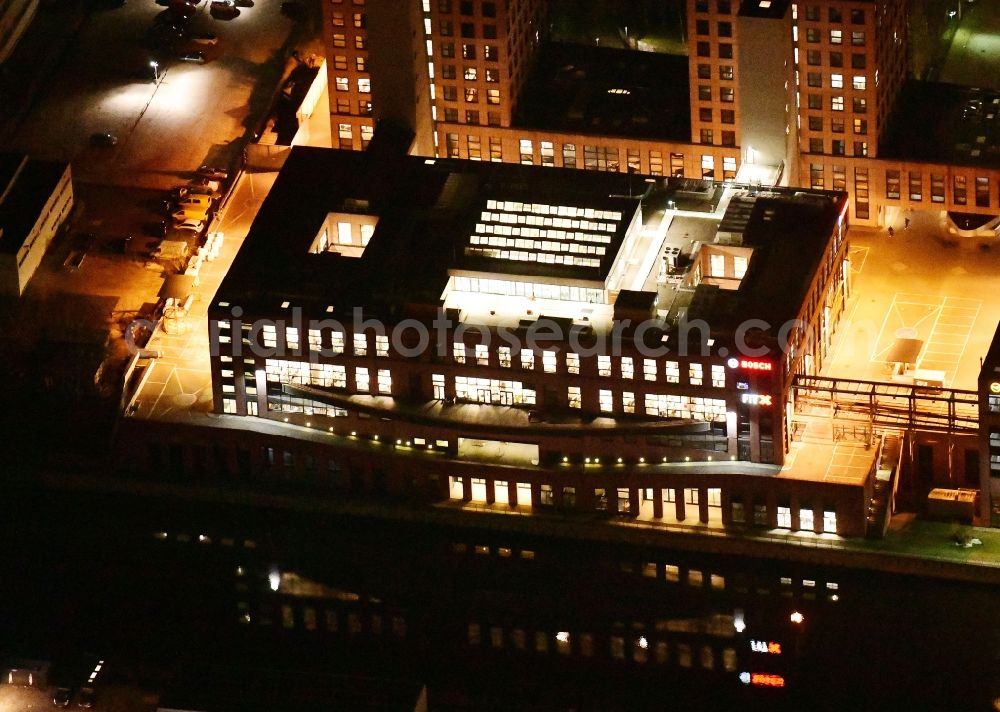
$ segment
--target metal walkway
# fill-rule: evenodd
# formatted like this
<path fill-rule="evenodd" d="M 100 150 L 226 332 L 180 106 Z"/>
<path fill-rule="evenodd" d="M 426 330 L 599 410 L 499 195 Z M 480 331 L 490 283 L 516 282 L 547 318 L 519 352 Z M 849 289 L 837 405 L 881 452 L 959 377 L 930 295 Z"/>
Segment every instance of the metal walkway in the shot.
<path fill-rule="evenodd" d="M 813 418 L 830 418 L 841 427 L 864 423 L 877 430 L 916 430 L 949 433 L 977 433 L 979 428 L 979 411 L 978 394 L 974 391 L 945 388 L 937 389 L 892 383 L 800 375 L 795 376 L 792 387 L 797 420 Z"/>

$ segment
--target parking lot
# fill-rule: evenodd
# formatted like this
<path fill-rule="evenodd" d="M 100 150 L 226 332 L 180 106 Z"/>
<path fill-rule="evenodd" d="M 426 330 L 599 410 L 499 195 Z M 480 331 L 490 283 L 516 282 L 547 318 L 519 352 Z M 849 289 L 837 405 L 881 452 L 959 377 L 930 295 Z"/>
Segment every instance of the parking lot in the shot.
<path fill-rule="evenodd" d="M 882 381 L 890 379 L 888 354 L 896 338 L 914 338 L 923 342 L 915 368 L 945 372 L 944 385 L 964 389 L 975 389 L 980 366 L 1000 319 L 1000 303 L 993 298 L 996 274 L 1000 273 L 1000 245 L 987 238 L 959 238 L 949 235 L 938 213 L 911 213 L 909 229 L 898 224 L 892 237 L 884 230 L 852 229 L 850 236 L 853 287 L 854 292 L 836 332 L 824 372 L 828 376 Z"/>
<path fill-rule="evenodd" d="M 204 163 L 231 166 L 269 105 L 287 57 L 312 27 L 308 22 L 296 22 L 281 13 L 280 3 L 262 0 L 226 20 L 213 17 L 208 0 L 201 0 L 188 26 L 190 34 L 210 32 L 219 39 L 214 46 L 183 42 L 153 51 L 145 43 L 145 36 L 164 7 L 151 0 L 132 0 L 122 6 L 91 13 L 49 83 L 46 95 L 40 98 L 9 141 L 11 148 L 35 155 L 72 161 L 75 181 L 148 188 L 167 188 L 187 179 L 190 171 Z M 91 145 L 92 134 L 109 132 L 118 140 L 115 146 Z M 202 50 L 206 64 L 180 62 L 177 55 Z M 159 64 L 154 76 L 152 60 Z"/>

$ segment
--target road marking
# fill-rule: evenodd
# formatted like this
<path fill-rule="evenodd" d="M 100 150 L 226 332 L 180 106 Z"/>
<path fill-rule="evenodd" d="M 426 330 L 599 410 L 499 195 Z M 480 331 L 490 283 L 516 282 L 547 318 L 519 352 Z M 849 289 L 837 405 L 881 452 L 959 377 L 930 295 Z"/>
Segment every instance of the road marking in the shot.
<path fill-rule="evenodd" d="M 917 330 L 917 337 L 923 340 L 924 344 L 918 357 L 916 367 L 928 370 L 944 371 L 947 384 L 954 379 L 982 307 L 982 301 L 968 298 L 931 296 L 900 292 L 895 294 L 881 326 L 871 357 L 872 363 L 886 363 L 885 357 L 895 341 L 895 330 L 901 327 L 909 327 Z M 929 319 L 931 328 L 926 330 Z"/>

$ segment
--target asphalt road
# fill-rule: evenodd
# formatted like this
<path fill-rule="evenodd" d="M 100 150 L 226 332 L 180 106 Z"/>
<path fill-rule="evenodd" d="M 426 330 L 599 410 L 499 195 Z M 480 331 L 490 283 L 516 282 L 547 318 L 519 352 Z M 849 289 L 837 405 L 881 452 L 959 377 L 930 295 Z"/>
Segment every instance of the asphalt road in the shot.
<path fill-rule="evenodd" d="M 191 32 L 212 32 L 220 39 L 213 47 L 181 42 L 171 48 L 154 52 L 143 44 L 144 37 L 163 7 L 152 0 L 132 0 L 121 7 L 91 13 L 50 80 L 48 87 L 21 124 L 10 143 L 11 147 L 37 156 L 71 160 L 76 181 L 148 188 L 167 188 L 183 180 L 202 163 L 230 165 L 242 150 L 243 142 L 268 107 L 285 60 L 297 40 L 296 23 L 280 13 L 280 2 L 262 0 L 230 20 L 213 19 L 206 0 L 202 0 L 189 25 Z M 108 131 L 119 139 L 115 147 L 90 146 L 91 134 Z M 206 64 L 192 64 L 178 61 L 177 54 L 197 50 L 205 53 Z M 154 81 L 150 61 L 158 61 L 158 81 Z"/>

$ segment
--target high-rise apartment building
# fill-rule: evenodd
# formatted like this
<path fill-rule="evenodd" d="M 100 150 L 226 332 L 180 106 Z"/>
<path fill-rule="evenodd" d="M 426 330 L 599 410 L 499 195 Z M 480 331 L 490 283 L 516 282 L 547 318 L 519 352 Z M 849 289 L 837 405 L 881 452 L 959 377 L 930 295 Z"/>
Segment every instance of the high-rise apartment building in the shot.
<path fill-rule="evenodd" d="M 648 121 L 646 133 L 623 130 L 618 122 L 595 117 L 576 128 L 538 123 L 519 115 L 520 101 L 547 34 L 547 0 L 412 0 L 404 5 L 386 0 L 330 0 L 324 2 L 334 146 L 359 149 L 368 144 L 376 118 L 402 114 L 379 106 L 378 85 L 413 80 L 411 120 L 417 134 L 414 151 L 448 157 L 722 180 L 800 185 L 816 189 L 846 190 L 852 198 L 851 219 L 856 225 L 887 225 L 896 209 L 925 209 L 1000 214 L 1000 170 L 977 135 L 959 141 L 955 157 L 941 160 L 909 154 L 906 147 L 883 151 L 889 121 L 907 74 L 906 0 L 687 0 L 685 25 L 688 60 L 686 78 L 664 73 L 662 84 L 687 82 L 689 130 L 677 138 Z M 588 91 L 627 99 L 631 72 L 621 71 L 619 84 L 590 84 Z M 374 37 L 390 60 L 372 77 L 368 47 Z M 386 102 L 400 104 L 403 91 L 387 92 Z M 611 63 L 622 51 L 588 49 L 605 53 Z"/>

